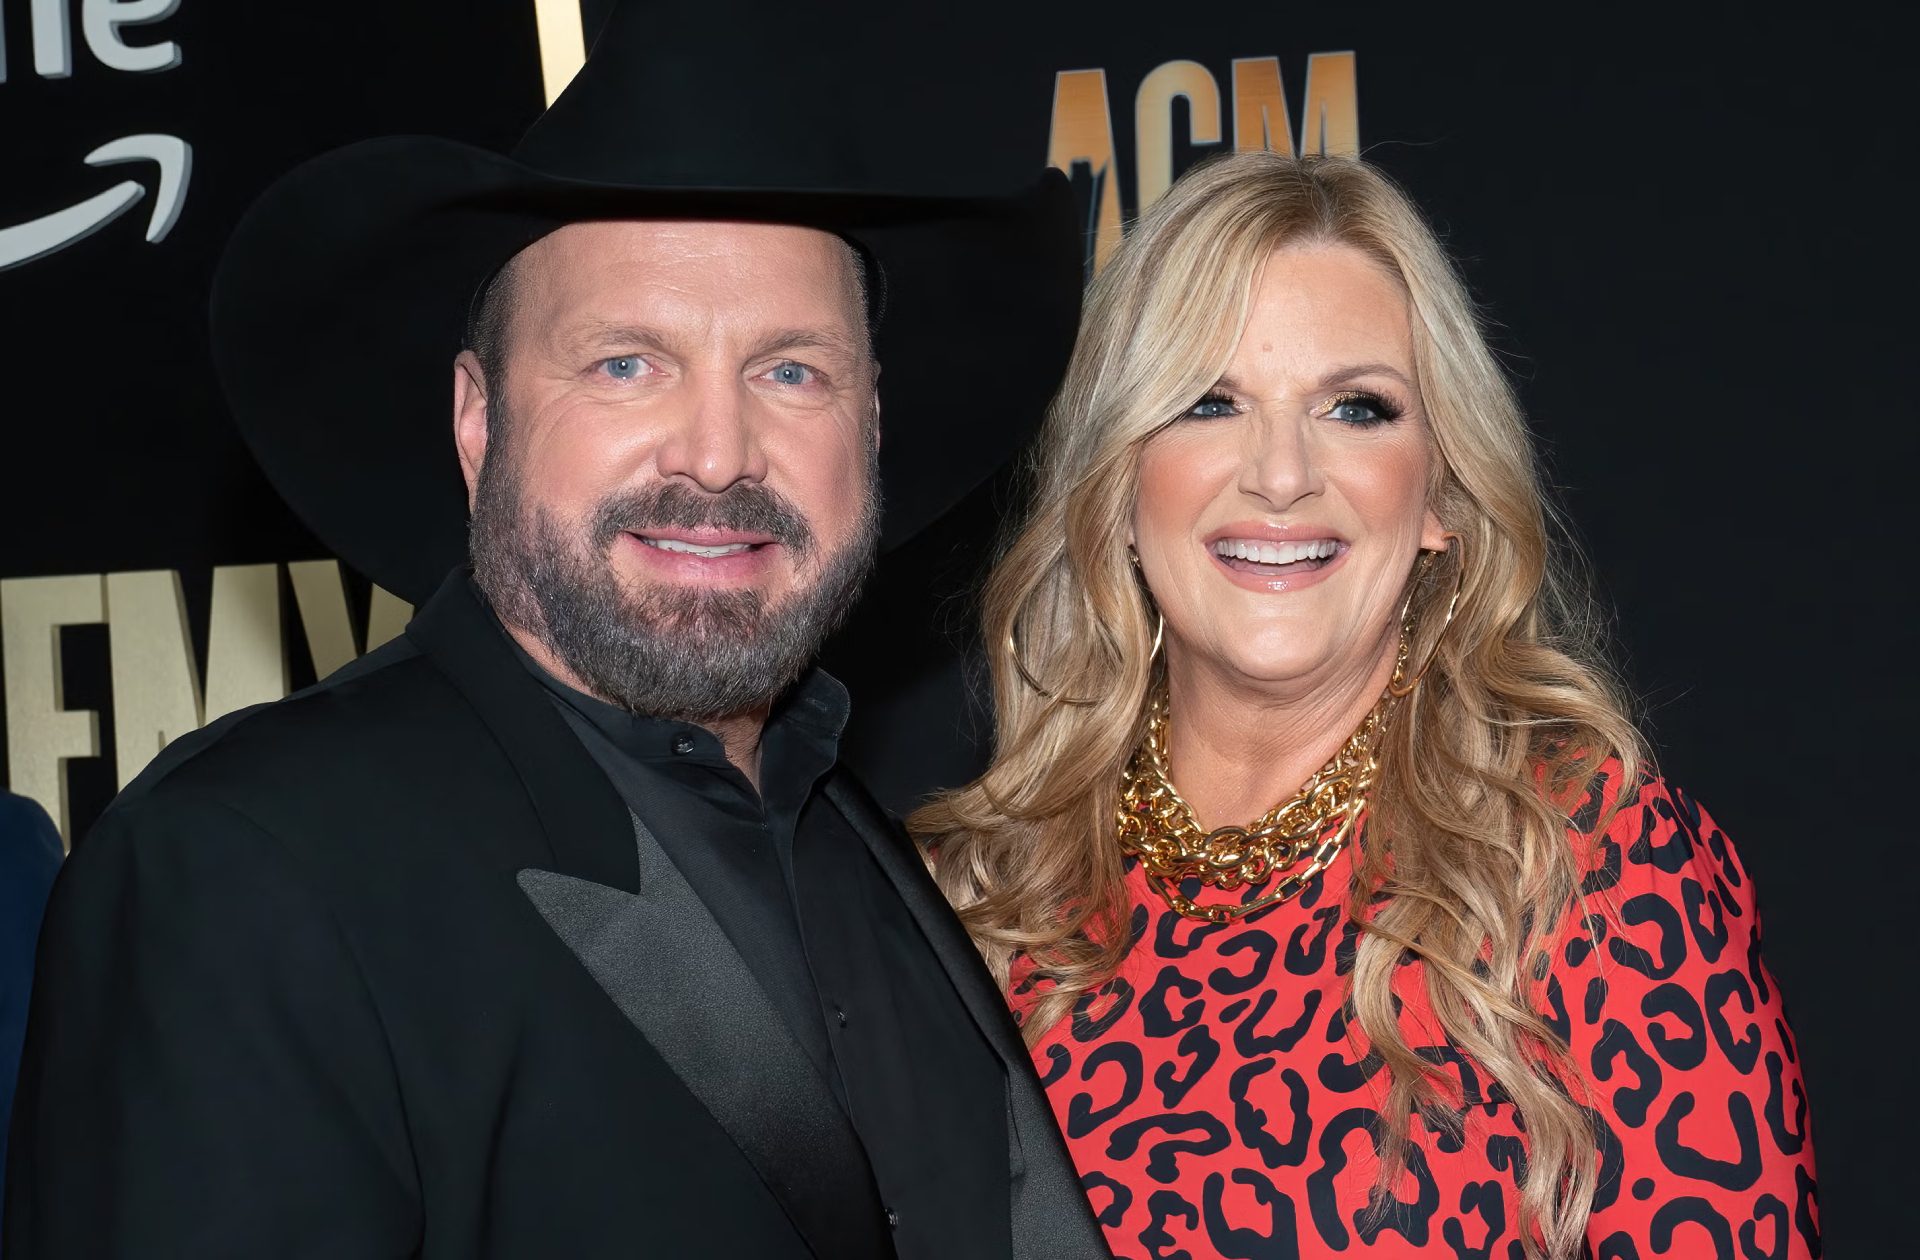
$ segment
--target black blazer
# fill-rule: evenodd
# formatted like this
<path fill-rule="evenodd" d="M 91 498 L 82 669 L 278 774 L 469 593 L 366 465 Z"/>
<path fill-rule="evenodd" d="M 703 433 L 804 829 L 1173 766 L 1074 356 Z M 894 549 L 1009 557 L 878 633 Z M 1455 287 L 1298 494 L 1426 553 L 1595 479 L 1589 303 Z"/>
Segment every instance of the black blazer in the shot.
<path fill-rule="evenodd" d="M 15 1114 L 5 1219 L 7 1256 L 376 1257 L 889 1256 L 893 1248 L 869 1168 L 843 1114 L 716 924 L 656 849 L 457 573 L 400 638 L 299 696 L 228 718 L 175 744 L 115 802 L 63 872 L 48 910 Z M 1007 1067 L 1008 1166 L 954 1173 L 1008 1178 L 1014 1220 L 984 1227 L 980 1255 L 1057 1256 L 1107 1256 L 1011 1017 L 906 837 L 843 771 L 825 788 L 871 847 Z"/>

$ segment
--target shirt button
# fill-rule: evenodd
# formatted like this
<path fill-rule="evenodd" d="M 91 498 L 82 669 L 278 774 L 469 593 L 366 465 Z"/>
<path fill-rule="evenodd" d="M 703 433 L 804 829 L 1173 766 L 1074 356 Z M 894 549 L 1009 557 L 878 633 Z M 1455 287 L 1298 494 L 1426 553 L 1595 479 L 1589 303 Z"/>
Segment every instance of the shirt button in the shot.
<path fill-rule="evenodd" d="M 844 1028 L 848 1022 L 848 1017 L 844 1009 L 836 1006 L 835 1011 L 836 1018 L 839 1025 Z"/>
<path fill-rule="evenodd" d="M 690 735 L 680 734 L 673 738 L 670 746 L 672 752 L 676 755 L 687 755 L 693 752 L 695 747 L 695 741 Z"/>
<path fill-rule="evenodd" d="M 890 1228 L 897 1228 L 900 1222 L 900 1218 L 898 1212 L 891 1208 L 886 1208 L 886 1221 Z"/>

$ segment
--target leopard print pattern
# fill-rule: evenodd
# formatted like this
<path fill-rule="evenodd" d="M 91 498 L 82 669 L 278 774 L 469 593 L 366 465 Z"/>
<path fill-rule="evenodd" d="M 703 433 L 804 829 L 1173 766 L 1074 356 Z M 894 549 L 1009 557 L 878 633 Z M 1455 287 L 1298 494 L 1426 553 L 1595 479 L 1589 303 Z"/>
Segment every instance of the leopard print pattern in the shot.
<path fill-rule="evenodd" d="M 1346 853 L 1300 898 L 1223 927 L 1180 918 L 1130 870 L 1132 947 L 1120 973 L 1046 1033 L 1033 1054 L 1091 1202 L 1116 1256 L 1144 1260 L 1345 1256 L 1522 1260 L 1517 1193 L 1527 1166 L 1525 1133 L 1506 1094 L 1443 1036 L 1428 1009 L 1418 961 L 1405 961 L 1394 985 L 1409 1043 L 1445 1073 L 1451 1121 L 1412 1116 L 1403 1172 L 1384 1198 L 1376 1197 L 1382 1069 L 1342 1007 L 1359 931 L 1344 912 L 1353 860 Z M 1795 1044 L 1776 984 L 1762 962 L 1753 888 L 1729 840 L 1691 798 L 1653 778 L 1642 781 L 1602 834 L 1591 832 L 1620 769 L 1609 762 L 1574 818 L 1573 839 L 1586 866 L 1580 905 L 1568 916 L 1541 985 L 1543 1017 L 1565 1041 L 1585 1080 L 1574 1084 L 1594 1123 L 1601 1182 L 1593 1201 L 1586 1254 L 1597 1260 L 1794 1260 L 1822 1255 L 1807 1100 Z M 1016 966 L 1011 1003 L 1023 1016 L 1047 980 L 1028 965 Z"/>

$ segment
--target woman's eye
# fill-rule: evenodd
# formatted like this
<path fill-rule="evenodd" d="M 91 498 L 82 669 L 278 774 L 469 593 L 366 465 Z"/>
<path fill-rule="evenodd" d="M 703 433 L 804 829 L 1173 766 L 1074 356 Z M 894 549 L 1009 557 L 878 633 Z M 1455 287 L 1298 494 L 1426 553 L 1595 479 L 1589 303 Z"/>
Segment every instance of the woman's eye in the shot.
<path fill-rule="evenodd" d="M 1364 424 L 1376 422 L 1383 418 L 1372 406 L 1365 402 L 1354 400 L 1349 400 L 1338 404 L 1326 414 L 1331 418 L 1348 424 Z"/>
<path fill-rule="evenodd" d="M 813 369 L 798 363 L 789 361 L 778 364 L 766 375 L 777 384 L 796 386 L 810 384 L 816 379 Z"/>
<path fill-rule="evenodd" d="M 1230 416 L 1237 412 L 1233 400 L 1223 395 L 1209 394 L 1194 404 L 1186 414 L 1195 418 L 1218 418 Z"/>
<path fill-rule="evenodd" d="M 1380 396 L 1370 393 L 1349 393 L 1332 396 L 1316 408 L 1312 414 L 1355 427 L 1371 427 L 1397 419 L 1401 414 L 1401 409 Z"/>
<path fill-rule="evenodd" d="M 601 365 L 603 371 L 609 376 L 618 380 L 633 380 L 644 372 L 646 364 L 640 357 L 631 355 L 611 358 L 603 361 Z"/>

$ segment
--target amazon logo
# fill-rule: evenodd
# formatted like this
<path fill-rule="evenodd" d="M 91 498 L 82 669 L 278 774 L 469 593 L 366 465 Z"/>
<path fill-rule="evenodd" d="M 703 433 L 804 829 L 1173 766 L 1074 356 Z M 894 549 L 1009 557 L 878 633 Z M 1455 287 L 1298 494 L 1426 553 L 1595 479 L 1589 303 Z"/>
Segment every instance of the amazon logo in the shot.
<path fill-rule="evenodd" d="M 76 58 L 74 18 L 77 9 L 80 35 L 87 53 L 106 70 L 142 74 L 168 71 L 181 65 L 182 53 L 177 41 L 130 42 L 127 31 L 167 19 L 178 10 L 180 0 L 0 0 L 0 85 L 17 66 L 6 44 L 7 16 L 25 7 L 31 72 L 44 80 L 72 77 Z M 148 196 L 148 181 L 127 177 L 62 208 L 20 224 L 0 223 L 0 271 L 30 263 L 65 249 L 100 231 Z M 191 148 L 185 140 L 166 134 L 140 133 L 99 145 L 80 160 L 85 166 L 100 167 L 151 163 L 152 170 L 143 172 L 152 184 L 150 211 L 146 217 L 145 240 L 153 244 L 165 238 L 181 217 L 191 173 Z"/>
<path fill-rule="evenodd" d="M 147 188 L 137 180 L 127 179 L 76 204 L 22 224 L 0 228 L 0 271 L 31 262 L 81 241 L 113 221 L 142 198 Z M 191 148 L 183 139 L 161 134 L 139 134 L 118 139 L 95 149 L 82 160 L 92 167 L 151 160 L 158 168 L 157 189 L 145 236 L 149 244 L 163 240 L 177 221 L 184 203 L 191 164 Z"/>

